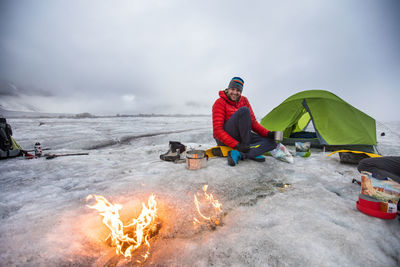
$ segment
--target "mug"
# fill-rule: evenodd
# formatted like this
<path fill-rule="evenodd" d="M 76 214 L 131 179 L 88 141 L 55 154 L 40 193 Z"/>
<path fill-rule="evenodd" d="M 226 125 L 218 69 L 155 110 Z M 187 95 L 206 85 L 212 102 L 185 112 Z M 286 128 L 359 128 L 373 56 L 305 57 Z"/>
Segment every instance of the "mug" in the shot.
<path fill-rule="evenodd" d="M 279 131 L 275 131 L 274 136 L 274 140 L 277 141 L 282 141 L 283 139 L 283 132 Z"/>

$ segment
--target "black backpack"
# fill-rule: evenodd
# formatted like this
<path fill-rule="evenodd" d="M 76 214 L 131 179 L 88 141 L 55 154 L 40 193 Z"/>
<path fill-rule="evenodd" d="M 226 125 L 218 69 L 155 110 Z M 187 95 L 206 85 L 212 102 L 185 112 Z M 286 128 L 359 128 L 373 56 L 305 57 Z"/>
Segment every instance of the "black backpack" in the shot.
<path fill-rule="evenodd" d="M 5 118 L 0 118 L 0 159 L 4 159 L 6 158 L 19 156 L 21 153 L 20 149 L 17 147 L 15 147 L 12 136 L 12 131 L 11 126 L 7 123 Z"/>

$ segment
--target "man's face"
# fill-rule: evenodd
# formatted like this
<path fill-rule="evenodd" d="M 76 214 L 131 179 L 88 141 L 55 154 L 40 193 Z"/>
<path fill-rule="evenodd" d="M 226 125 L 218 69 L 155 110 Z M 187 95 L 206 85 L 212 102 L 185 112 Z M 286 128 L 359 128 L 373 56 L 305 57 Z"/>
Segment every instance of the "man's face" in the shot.
<path fill-rule="evenodd" d="M 228 96 L 230 100 L 235 101 L 235 102 L 238 101 L 241 95 L 241 91 L 236 88 L 228 88 L 227 93 Z"/>

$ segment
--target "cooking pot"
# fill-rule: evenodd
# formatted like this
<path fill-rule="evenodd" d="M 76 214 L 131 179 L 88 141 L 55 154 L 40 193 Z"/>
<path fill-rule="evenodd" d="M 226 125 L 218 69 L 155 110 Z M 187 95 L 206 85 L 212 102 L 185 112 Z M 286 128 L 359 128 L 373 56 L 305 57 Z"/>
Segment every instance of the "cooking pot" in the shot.
<path fill-rule="evenodd" d="M 194 170 L 195 170 L 206 167 L 206 165 L 208 158 L 204 150 L 191 150 L 186 152 L 186 165 L 187 169 Z"/>

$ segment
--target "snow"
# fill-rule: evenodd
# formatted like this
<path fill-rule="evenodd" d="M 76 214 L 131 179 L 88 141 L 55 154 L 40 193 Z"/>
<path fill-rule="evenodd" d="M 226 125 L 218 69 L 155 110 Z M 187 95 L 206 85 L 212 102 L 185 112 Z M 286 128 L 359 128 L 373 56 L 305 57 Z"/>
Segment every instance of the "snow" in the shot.
<path fill-rule="evenodd" d="M 182 164 L 161 161 L 158 156 L 167 151 L 169 140 L 178 141 L 193 149 L 206 149 L 215 145 L 212 138 L 210 117 L 115 117 L 111 118 L 63 119 L 59 118 L 43 119 L 16 118 L 8 120 L 13 127 L 14 137 L 24 149 L 31 149 L 38 140 L 44 148 L 51 148 L 46 153 L 63 153 L 90 152 L 87 156 L 60 157 L 49 160 L 42 158 L 28 160 L 21 158 L 0 161 L 0 237 L 0 261 L 2 266 L 102 266 L 106 265 L 127 266 L 136 265 L 135 260 L 129 261 L 114 254 L 114 250 L 104 242 L 105 229 L 97 212 L 87 207 L 86 198 L 90 193 L 105 196 L 110 202 L 122 204 L 127 215 L 137 209 L 153 192 L 156 196 L 162 226 L 158 235 L 150 240 L 150 258 L 142 265 L 174 266 L 400 266 L 400 221 L 374 218 L 359 212 L 356 207 L 360 186 L 351 182 L 353 178 L 361 179 L 355 165 L 340 164 L 338 154 L 330 156 L 318 149 L 313 149 L 310 158 L 295 157 L 293 165 L 268 157 L 266 162 L 242 161 L 235 167 L 228 166 L 226 158 L 211 158 L 207 163 L 207 167 L 199 170 L 189 170 Z M 210 228 L 194 229 L 192 223 L 194 214 L 193 193 L 201 192 L 203 184 L 209 184 L 208 189 L 223 205 L 223 224 L 214 230 Z M 400 155 L 400 122 L 377 122 L 378 150 L 385 155 Z M 283 184 L 291 184 L 288 188 L 282 189 Z"/>

